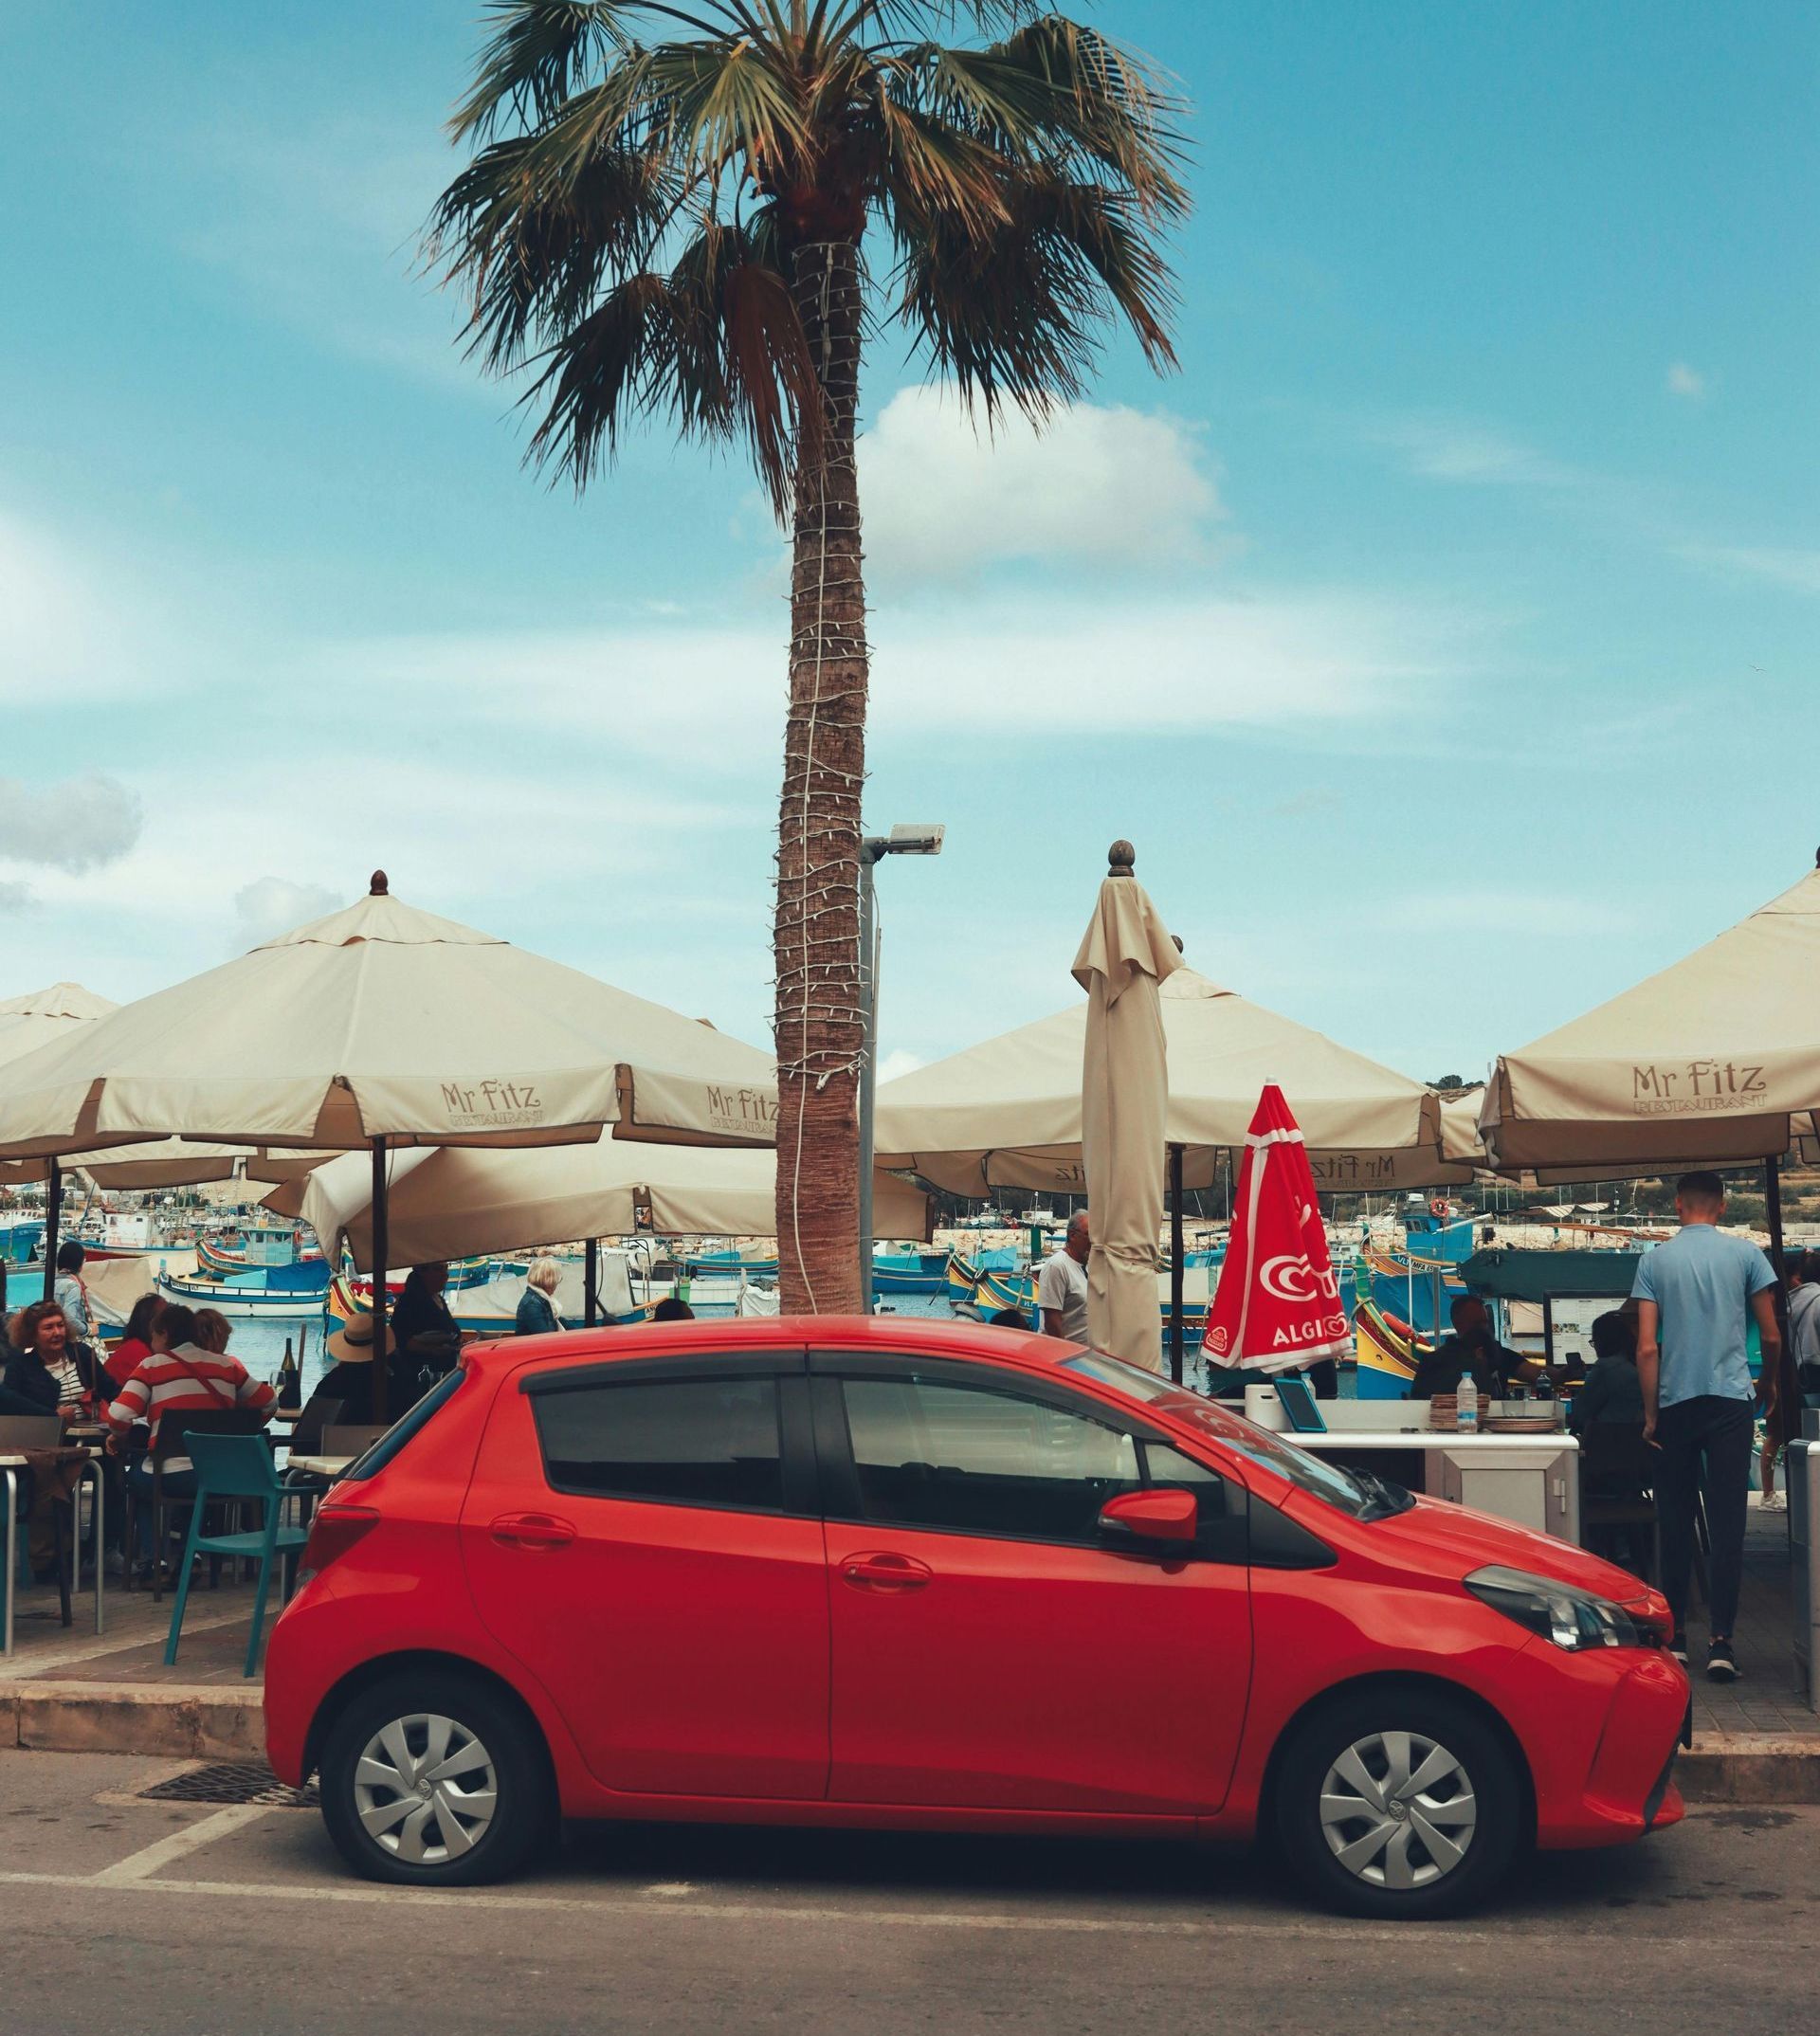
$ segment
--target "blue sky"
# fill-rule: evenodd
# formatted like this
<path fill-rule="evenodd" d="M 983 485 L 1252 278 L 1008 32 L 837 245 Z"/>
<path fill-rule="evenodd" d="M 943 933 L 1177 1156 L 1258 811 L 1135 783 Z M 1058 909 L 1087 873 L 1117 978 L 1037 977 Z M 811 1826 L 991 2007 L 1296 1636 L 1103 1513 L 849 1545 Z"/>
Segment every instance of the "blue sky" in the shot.
<path fill-rule="evenodd" d="M 1195 215 L 1179 238 L 1181 374 L 1159 383 L 1118 342 L 1091 402 L 1046 435 L 980 442 L 888 338 L 869 361 L 863 473 L 877 617 L 870 822 L 946 821 L 947 853 L 886 870 L 885 1053 L 902 1066 L 1060 1008 L 1108 841 L 1129 834 L 1153 894 L 1204 973 L 1418 1076 L 1467 1073 L 1704 939 L 1800 876 L 1820 842 L 1820 750 L 1811 737 L 1820 648 L 1820 415 L 1814 395 L 1820 16 L 1799 6 L 1104 0 L 1093 17 L 1167 64 L 1191 98 Z M 746 471 L 651 431 L 583 502 L 525 474 L 510 394 L 460 359 L 454 306 L 412 271 L 414 232 L 455 163 L 439 130 L 477 46 L 477 0 L 375 9 L 343 0 L 176 0 L 161 9 L 8 0 L 0 36 L 0 994 L 68 975 L 118 998 L 149 991 L 358 891 L 379 863 L 398 892 L 762 1041 L 769 1015 L 768 887 L 784 690 L 781 546 Z"/>

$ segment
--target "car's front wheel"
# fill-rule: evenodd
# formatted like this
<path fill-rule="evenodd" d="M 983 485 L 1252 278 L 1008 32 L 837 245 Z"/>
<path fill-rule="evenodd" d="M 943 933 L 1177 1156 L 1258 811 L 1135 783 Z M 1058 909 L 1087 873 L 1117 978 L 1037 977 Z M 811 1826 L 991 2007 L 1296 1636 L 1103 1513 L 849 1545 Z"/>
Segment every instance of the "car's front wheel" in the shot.
<path fill-rule="evenodd" d="M 318 1769 L 322 1814 L 331 1836 L 347 1862 L 366 1878 L 414 1885 L 468 1885 L 505 1878 L 522 1864 L 549 1829 L 552 1807 L 549 1777 L 535 1732 L 511 1704 L 482 1683 L 454 1674 L 394 1675 L 354 1697 L 329 1730 Z"/>
<path fill-rule="evenodd" d="M 1524 1836 L 1524 1794 L 1512 1755 L 1499 1735 L 1469 1706 L 1438 1691 L 1387 1688 L 1338 1699 L 1300 1725 L 1282 1757 L 1276 1790 L 1276 1828 L 1284 1856 L 1305 1887 L 1329 1905 L 1358 1916 L 1416 1918 L 1462 1913 L 1483 1901 L 1501 1881 Z"/>

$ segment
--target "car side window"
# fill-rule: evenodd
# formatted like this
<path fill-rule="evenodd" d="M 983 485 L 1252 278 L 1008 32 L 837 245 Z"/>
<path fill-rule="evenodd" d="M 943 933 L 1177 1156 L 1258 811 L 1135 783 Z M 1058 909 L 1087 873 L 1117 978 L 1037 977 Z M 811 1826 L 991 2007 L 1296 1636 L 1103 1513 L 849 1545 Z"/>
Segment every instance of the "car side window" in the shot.
<path fill-rule="evenodd" d="M 784 1483 L 777 1380 L 772 1375 L 603 1383 L 537 1394 L 531 1401 L 550 1486 L 566 1493 L 750 1511 L 784 1511 Z"/>
<path fill-rule="evenodd" d="M 1143 1484 L 1137 1445 L 1132 1435 L 1090 1418 L 1015 1394 L 906 1377 L 844 1379 L 842 1389 L 864 1519 L 880 1523 L 1053 1542 L 1098 1544 L 1098 1513 L 1109 1498 Z"/>

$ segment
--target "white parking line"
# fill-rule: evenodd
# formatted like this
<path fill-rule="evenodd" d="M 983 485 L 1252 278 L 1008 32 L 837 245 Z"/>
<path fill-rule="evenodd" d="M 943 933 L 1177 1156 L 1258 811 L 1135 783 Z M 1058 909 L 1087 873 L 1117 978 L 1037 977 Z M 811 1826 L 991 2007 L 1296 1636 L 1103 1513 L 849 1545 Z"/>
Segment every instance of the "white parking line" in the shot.
<path fill-rule="evenodd" d="M 91 1878 L 89 1885 L 115 1886 L 141 1882 L 173 1862 L 187 1856 L 268 1814 L 264 1805 L 236 1805 L 223 1809 L 126 1857 Z"/>

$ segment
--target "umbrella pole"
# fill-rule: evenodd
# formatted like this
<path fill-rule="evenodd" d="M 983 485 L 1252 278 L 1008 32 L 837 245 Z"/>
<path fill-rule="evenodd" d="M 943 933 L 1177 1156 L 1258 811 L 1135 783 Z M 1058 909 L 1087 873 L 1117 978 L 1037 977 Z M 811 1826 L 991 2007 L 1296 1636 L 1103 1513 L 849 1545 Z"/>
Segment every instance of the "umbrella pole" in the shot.
<path fill-rule="evenodd" d="M 384 1425 L 390 1418 L 387 1400 L 391 1368 L 385 1343 L 388 1321 L 387 1261 L 389 1251 L 387 1139 L 382 1134 L 372 1140 L 373 1170 L 371 1206 L 373 1255 L 373 1373 L 372 1394 L 374 1424 Z"/>
<path fill-rule="evenodd" d="M 1178 1143 L 1169 1147 L 1172 1263 L 1171 1278 L 1171 1372 L 1174 1383 L 1179 1387 L 1183 1383 L 1185 1352 L 1184 1317 L 1184 1147 Z"/>
<path fill-rule="evenodd" d="M 584 1326 L 591 1328 L 596 1325 L 598 1318 L 598 1292 L 599 1248 L 598 1239 L 590 1236 L 585 1245 L 584 1276 Z"/>
<path fill-rule="evenodd" d="M 47 1301 L 53 1299 L 56 1275 L 56 1261 L 59 1248 L 61 1208 L 63 1187 L 61 1164 L 56 1157 L 49 1159 L 46 1189 L 46 1205 L 45 1259 L 43 1299 Z"/>

